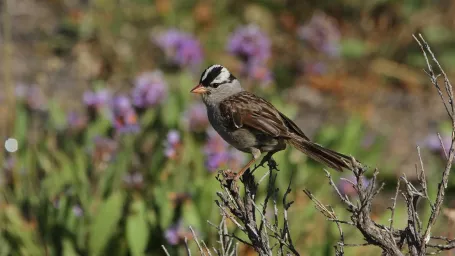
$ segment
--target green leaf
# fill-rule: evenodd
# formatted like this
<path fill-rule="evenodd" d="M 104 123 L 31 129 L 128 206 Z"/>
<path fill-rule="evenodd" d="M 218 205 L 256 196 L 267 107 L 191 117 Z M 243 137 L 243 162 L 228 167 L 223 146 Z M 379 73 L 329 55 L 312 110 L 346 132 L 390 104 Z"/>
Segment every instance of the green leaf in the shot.
<path fill-rule="evenodd" d="M 62 108 L 59 106 L 62 105 L 54 100 L 50 100 L 49 105 L 50 121 L 51 127 L 62 127 L 65 125 L 66 119 L 66 115 Z"/>
<path fill-rule="evenodd" d="M 141 127 L 146 128 L 144 127 L 148 127 L 152 125 L 156 118 L 156 111 L 153 109 L 148 109 L 141 118 L 140 123 L 141 123 Z"/>
<path fill-rule="evenodd" d="M 340 152 L 346 152 L 347 154 L 355 152 L 357 150 L 360 143 L 360 139 L 363 135 L 363 124 L 361 119 L 357 117 L 352 117 L 346 125 L 342 135 L 339 148 Z"/>
<path fill-rule="evenodd" d="M 183 204 L 183 210 L 184 214 L 183 219 L 184 220 L 186 224 L 190 225 L 198 229 L 201 229 L 202 227 L 201 223 L 201 219 L 197 208 L 194 203 L 190 202 L 188 202 Z"/>
<path fill-rule="evenodd" d="M 180 103 L 176 94 L 171 94 L 162 109 L 166 111 L 161 111 L 162 117 L 162 119 L 167 127 L 175 127 L 179 121 L 180 117 L 180 113 L 179 108 Z"/>
<path fill-rule="evenodd" d="M 154 196 L 156 200 L 155 202 L 159 210 L 158 221 L 157 221 L 161 227 L 166 227 L 170 225 L 172 221 L 172 214 L 170 214 L 173 210 L 172 204 L 168 198 L 168 189 L 167 191 L 166 186 L 163 185 L 161 186 L 156 186 L 154 189 Z"/>
<path fill-rule="evenodd" d="M 129 246 L 130 251 L 133 256 L 138 256 L 143 255 L 147 245 L 149 234 L 149 227 L 147 219 L 145 201 L 137 199 L 133 203 L 131 207 L 131 211 L 127 219 L 126 228 L 126 233 L 127 239 Z"/>
<path fill-rule="evenodd" d="M 28 124 L 27 114 L 24 108 L 20 106 L 19 105 L 16 109 L 14 136 L 13 137 L 18 141 L 19 145 L 19 149 L 24 148 L 25 148 L 25 144 L 27 136 Z"/>
<path fill-rule="evenodd" d="M 91 222 L 90 230 L 89 245 L 90 255 L 103 255 L 103 250 L 111 238 L 114 232 L 116 231 L 117 225 L 122 215 L 123 206 L 125 198 L 123 193 L 119 191 L 115 192 L 106 200 L 99 206 L 98 211 L 94 217 L 92 224 Z"/>
<path fill-rule="evenodd" d="M 63 255 L 68 256 L 77 256 L 78 254 L 75 249 L 73 245 L 69 239 L 65 239 L 63 242 L 63 251 L 64 251 Z"/>
<path fill-rule="evenodd" d="M 111 127 L 111 123 L 109 119 L 101 117 L 102 118 L 98 118 L 94 123 L 87 127 L 85 140 L 85 144 L 87 145 L 91 145 L 93 144 L 93 140 L 95 137 L 105 135 L 110 127 Z"/>
<path fill-rule="evenodd" d="M 2 226 L 2 230 L 4 230 L 11 235 L 16 238 L 18 242 L 21 246 L 23 251 L 34 252 L 40 255 L 42 252 L 38 246 L 39 244 L 35 238 L 35 234 L 27 224 L 22 218 L 22 214 L 18 208 L 14 206 L 8 206 L 2 210 L 2 214 L 0 214 L 1 219 L 4 220 L 5 225 Z"/>

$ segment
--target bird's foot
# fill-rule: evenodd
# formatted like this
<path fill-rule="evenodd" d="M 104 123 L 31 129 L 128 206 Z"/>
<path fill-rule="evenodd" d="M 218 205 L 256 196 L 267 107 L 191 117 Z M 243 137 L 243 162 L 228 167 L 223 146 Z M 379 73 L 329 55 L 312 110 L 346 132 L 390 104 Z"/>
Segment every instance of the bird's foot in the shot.
<path fill-rule="evenodd" d="M 237 174 L 231 170 L 230 169 L 226 169 L 224 170 L 220 170 L 220 172 L 225 180 L 238 180 Z"/>
<path fill-rule="evenodd" d="M 267 162 L 269 169 L 273 169 L 278 171 L 278 165 L 275 160 L 271 157 L 270 158 Z"/>
<path fill-rule="evenodd" d="M 258 167 L 264 167 L 264 165 L 266 162 L 269 168 L 269 169 L 273 169 L 277 170 L 278 165 L 275 160 L 274 160 L 272 156 L 269 156 L 267 154 L 257 166 L 255 166 L 255 170 Z"/>
<path fill-rule="evenodd" d="M 264 165 L 267 161 L 268 162 L 269 159 L 268 159 L 266 155 L 257 166 L 256 164 L 254 169 L 257 169 L 259 167 L 264 167 Z"/>

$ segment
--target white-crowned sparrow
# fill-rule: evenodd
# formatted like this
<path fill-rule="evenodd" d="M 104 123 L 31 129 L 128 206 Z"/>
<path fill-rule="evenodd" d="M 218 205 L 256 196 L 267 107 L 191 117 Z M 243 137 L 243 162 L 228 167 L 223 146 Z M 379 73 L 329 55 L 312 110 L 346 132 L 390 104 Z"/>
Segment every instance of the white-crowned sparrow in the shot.
<path fill-rule="evenodd" d="M 237 179 L 260 157 L 262 152 L 267 152 L 266 158 L 270 158 L 275 153 L 285 149 L 288 142 L 300 151 L 306 154 L 311 158 L 341 172 L 345 168 L 350 168 L 350 157 L 323 147 L 311 141 L 294 122 L 279 111 L 269 102 L 243 89 L 238 79 L 234 76 L 224 67 L 220 65 L 211 65 L 202 74 L 199 83 L 191 92 L 202 95 L 202 99 L 207 108 L 208 119 L 213 127 L 224 140 L 239 150 L 253 155 L 253 159 L 240 170 L 235 177 Z"/>

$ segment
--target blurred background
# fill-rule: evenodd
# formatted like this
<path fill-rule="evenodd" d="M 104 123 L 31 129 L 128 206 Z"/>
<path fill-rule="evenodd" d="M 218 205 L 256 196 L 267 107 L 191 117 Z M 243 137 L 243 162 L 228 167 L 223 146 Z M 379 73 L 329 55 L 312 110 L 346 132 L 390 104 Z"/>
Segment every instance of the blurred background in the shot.
<path fill-rule="evenodd" d="M 418 161 L 416 146 L 420 146 L 433 197 L 445 162 L 436 133 L 440 132 L 446 148 L 450 145 L 450 125 L 438 96 L 422 69 L 426 66 L 419 48 L 411 34 L 422 33 L 450 78 L 455 72 L 455 2 L 448 0 L 334 0 L 330 1 L 262 0 L 248 1 L 224 0 L 4 0 L 0 2 L 1 21 L 0 46 L 0 134 L 4 140 L 11 138 L 0 156 L 0 255 L 163 255 L 162 244 L 174 255 L 184 255 L 184 238 L 188 237 L 192 249 L 196 248 L 188 229 L 189 224 L 209 246 L 217 246 L 217 231 L 206 222 L 218 223 L 221 217 L 214 201 L 220 187 L 215 178 L 218 170 L 229 168 L 236 171 L 249 157 L 231 148 L 209 127 L 204 106 L 199 98 L 188 92 L 199 80 L 201 72 L 209 65 L 217 63 L 228 67 L 247 89 L 267 99 L 296 122 L 309 137 L 323 145 L 355 157 L 369 166 L 380 170 L 379 180 L 386 183 L 384 193 L 376 200 L 374 215 L 377 221 L 387 223 L 391 196 L 394 192 L 397 178 L 404 172 L 409 179 L 415 179 L 415 165 Z M 322 202 L 333 205 L 340 218 L 347 217 L 325 178 L 323 167 L 292 148 L 275 156 L 279 165 L 278 186 L 284 191 L 293 172 L 291 199 L 296 201 L 290 210 L 291 233 L 301 255 L 333 255 L 333 246 L 338 238 L 336 227 L 317 212 L 301 190 L 308 187 Z M 454 237 L 455 176 L 452 175 L 445 209 L 439 220 L 435 234 Z M 353 189 L 339 178 L 351 178 L 347 174 L 333 174 L 342 193 L 353 196 Z M 379 254 L 379 250 L 369 247 L 346 248 L 347 255 Z M 395 223 L 399 228 L 405 225 L 406 213 L 399 203 Z M 348 243 L 362 243 L 361 236 L 354 230 L 346 229 Z M 250 248 L 239 244 L 239 255 L 256 255 Z M 428 207 L 422 206 L 422 219 L 430 213 Z M 256 175 L 261 177 L 267 170 L 259 169 Z"/>

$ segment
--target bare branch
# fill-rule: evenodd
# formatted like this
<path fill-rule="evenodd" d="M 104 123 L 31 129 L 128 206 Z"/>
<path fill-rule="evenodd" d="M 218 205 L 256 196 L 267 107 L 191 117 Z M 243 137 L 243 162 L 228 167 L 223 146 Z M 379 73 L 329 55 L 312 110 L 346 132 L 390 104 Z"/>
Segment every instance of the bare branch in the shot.
<path fill-rule="evenodd" d="M 448 114 L 452 121 L 452 133 L 450 150 L 445 169 L 443 172 L 441 181 L 438 185 L 437 196 L 431 212 L 425 232 L 422 237 L 422 246 L 421 250 L 424 251 L 425 245 L 430 241 L 431 229 L 440 213 L 441 208 L 444 198 L 448 182 L 450 171 L 455 154 L 454 146 L 455 144 L 455 120 L 454 115 L 455 113 L 454 98 L 452 86 L 446 74 L 431 50 L 428 44 L 423 38 L 421 34 L 419 34 L 420 40 L 414 36 L 414 38 L 420 46 L 425 57 L 428 69 L 430 70 L 429 75 L 431 81 L 438 91 L 439 94 Z M 448 103 L 451 107 L 449 111 L 446 101 L 443 96 L 435 74 L 428 58 L 427 53 L 431 56 L 432 61 L 434 62 L 444 78 L 445 89 L 448 96 Z"/>
<path fill-rule="evenodd" d="M 186 251 L 187 249 L 187 255 L 190 256 L 191 256 L 191 251 L 188 244 L 188 240 L 186 236 L 185 236 L 184 240 Z"/>
<path fill-rule="evenodd" d="M 292 203 L 286 202 L 286 197 L 290 191 L 290 184 L 284 196 L 283 201 L 284 214 L 283 221 L 283 229 L 278 226 L 279 222 L 277 200 L 278 189 L 275 187 L 276 175 L 272 170 L 276 170 L 276 164 L 269 164 L 269 172 L 260 179 L 261 183 L 268 175 L 267 193 L 264 201 L 258 205 L 256 195 L 259 183 L 255 181 L 254 177 L 249 170 L 244 173 L 239 183 L 230 179 L 230 175 L 223 172 L 219 173 L 217 178 L 225 192 L 218 192 L 217 194 L 220 200 L 215 200 L 224 217 L 231 219 L 242 232 L 248 236 L 251 245 L 259 255 L 272 255 L 272 248 L 270 238 L 274 238 L 279 246 L 278 249 L 285 254 L 290 254 L 299 255 L 293 244 L 289 229 L 289 225 L 287 217 L 287 210 Z M 274 215 L 271 222 L 266 216 L 267 207 L 270 201 L 273 203 L 274 211 Z M 239 184 L 242 184 L 245 192 L 243 196 L 240 192 Z M 234 237 L 234 233 L 228 235 Z"/>
<path fill-rule="evenodd" d="M 390 225 L 389 226 L 390 233 L 393 237 L 393 225 L 394 221 L 395 213 L 396 204 L 398 196 L 400 189 L 400 179 L 398 179 L 397 183 L 396 190 L 394 198 L 392 198 L 393 202 L 391 207 L 389 208 L 391 211 Z"/>
<path fill-rule="evenodd" d="M 191 226 L 189 226 L 190 231 L 191 230 L 193 237 L 193 238 L 197 245 L 199 249 L 201 255 L 204 256 L 206 255 L 203 249 L 198 240 L 197 236 L 195 232 Z"/>
<path fill-rule="evenodd" d="M 169 252 L 167 250 L 164 245 L 161 245 L 162 248 L 166 255 L 166 256 L 170 256 Z"/>

